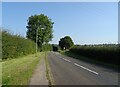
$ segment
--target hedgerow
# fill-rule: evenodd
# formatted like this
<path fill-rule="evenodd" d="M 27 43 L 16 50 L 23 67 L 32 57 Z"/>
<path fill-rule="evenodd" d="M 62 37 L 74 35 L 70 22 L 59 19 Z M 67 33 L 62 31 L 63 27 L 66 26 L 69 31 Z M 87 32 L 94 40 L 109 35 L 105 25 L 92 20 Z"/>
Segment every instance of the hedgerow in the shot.
<path fill-rule="evenodd" d="M 10 33 L 6 31 L 2 31 L 2 59 L 15 58 L 25 55 L 30 54 L 36 53 L 35 52 L 36 47 L 35 49 L 35 43 L 32 41 L 28 39 L 24 38 L 19 35 L 13 35 Z"/>
<path fill-rule="evenodd" d="M 109 46 L 104 46 L 100 45 L 102 46 L 75 46 L 70 49 L 71 52 L 79 55 L 85 56 L 91 59 L 100 61 L 108 63 L 117 64 L 118 64 L 118 56 L 120 52 L 120 47 L 119 49 L 117 45 L 111 46 L 113 45 Z"/>

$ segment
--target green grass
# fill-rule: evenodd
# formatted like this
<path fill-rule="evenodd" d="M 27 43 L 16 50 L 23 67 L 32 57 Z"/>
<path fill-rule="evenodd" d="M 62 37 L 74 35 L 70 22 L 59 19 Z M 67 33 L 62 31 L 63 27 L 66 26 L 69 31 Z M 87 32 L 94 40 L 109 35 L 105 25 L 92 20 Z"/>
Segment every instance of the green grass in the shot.
<path fill-rule="evenodd" d="M 28 85 L 31 77 L 36 66 L 42 57 L 44 57 L 44 53 L 43 52 L 37 53 L 37 56 L 36 57 L 34 53 L 34 55 L 30 55 L 20 58 L 8 60 L 1 62 L 0 63 L 2 63 L 2 70 L 3 68 L 2 73 L 2 84 L 5 85 Z"/>
<path fill-rule="evenodd" d="M 113 70 L 118 70 L 118 65 L 106 63 L 101 61 L 94 60 L 88 57 L 83 56 L 73 53 L 70 51 L 61 51 L 60 53 L 63 55 L 71 57 L 76 59 L 90 63 L 94 64 L 108 68 L 115 69 Z"/>

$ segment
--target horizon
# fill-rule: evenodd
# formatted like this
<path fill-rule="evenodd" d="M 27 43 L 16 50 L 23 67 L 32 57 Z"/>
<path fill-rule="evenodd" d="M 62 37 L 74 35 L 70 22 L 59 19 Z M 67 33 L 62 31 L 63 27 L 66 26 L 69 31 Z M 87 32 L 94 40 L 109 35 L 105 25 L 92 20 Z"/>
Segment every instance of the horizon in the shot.
<path fill-rule="evenodd" d="M 59 39 L 65 36 L 70 36 L 75 44 L 106 44 L 104 43 L 112 44 L 110 43 L 114 44 L 118 43 L 118 19 L 118 6 L 117 2 L 98 2 L 100 3 L 94 2 L 88 3 L 84 2 L 74 3 L 63 3 L 65 2 L 59 3 L 53 3 L 45 2 L 39 3 L 31 2 L 33 3 L 28 2 L 20 3 L 10 2 L 12 3 L 3 2 L 5 3 L 2 3 L 3 25 L 2 27 L 6 29 L 8 29 L 15 34 L 19 34 L 24 37 L 26 36 L 26 31 L 27 29 L 25 28 L 27 24 L 27 20 L 29 16 L 37 14 L 42 14 L 42 13 L 48 16 L 55 23 L 53 26 L 53 34 L 54 36 L 53 41 L 49 42 L 52 44 L 58 44 Z M 106 5 L 106 9 L 105 7 Z"/>

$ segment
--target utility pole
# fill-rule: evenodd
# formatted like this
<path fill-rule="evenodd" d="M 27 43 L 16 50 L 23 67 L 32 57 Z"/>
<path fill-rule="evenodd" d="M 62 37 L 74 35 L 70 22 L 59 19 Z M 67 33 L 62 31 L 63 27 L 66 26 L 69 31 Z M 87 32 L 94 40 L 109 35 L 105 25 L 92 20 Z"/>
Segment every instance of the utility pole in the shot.
<path fill-rule="evenodd" d="M 37 53 L 37 46 L 38 34 L 38 27 L 36 30 L 36 55 Z"/>

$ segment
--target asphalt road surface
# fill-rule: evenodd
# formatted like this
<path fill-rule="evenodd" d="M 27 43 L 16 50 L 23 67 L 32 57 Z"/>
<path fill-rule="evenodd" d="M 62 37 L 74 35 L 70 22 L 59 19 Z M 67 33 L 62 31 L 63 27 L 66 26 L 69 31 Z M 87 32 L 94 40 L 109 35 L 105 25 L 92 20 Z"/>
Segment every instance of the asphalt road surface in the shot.
<path fill-rule="evenodd" d="M 84 62 L 79 60 L 64 56 L 58 53 L 54 52 L 51 52 L 48 54 L 48 58 L 51 69 L 52 74 L 53 74 L 54 81 L 55 83 L 53 84 L 58 85 L 118 85 L 118 72 L 108 69 L 92 64 Z"/>

